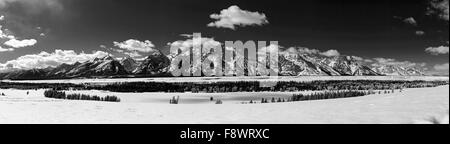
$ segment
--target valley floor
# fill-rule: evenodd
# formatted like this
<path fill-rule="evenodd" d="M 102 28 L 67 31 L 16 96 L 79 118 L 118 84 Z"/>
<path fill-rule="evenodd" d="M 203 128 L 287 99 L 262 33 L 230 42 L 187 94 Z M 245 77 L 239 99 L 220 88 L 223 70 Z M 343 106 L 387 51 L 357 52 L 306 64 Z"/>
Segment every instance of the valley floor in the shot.
<path fill-rule="evenodd" d="M 224 123 L 253 124 L 341 124 L 356 124 L 373 123 L 377 124 L 388 123 L 428 123 L 433 117 L 444 123 L 448 123 L 449 105 L 449 85 L 433 88 L 406 89 L 403 93 L 397 92 L 393 94 L 379 94 L 362 97 L 341 99 L 267 104 L 239 104 L 239 101 L 245 101 L 249 99 L 258 99 L 262 97 L 289 97 L 293 93 L 239 93 L 217 94 L 174 94 L 152 93 L 133 94 L 127 93 L 116 93 L 123 101 L 118 103 L 83 101 L 73 101 L 49 99 L 43 96 L 43 90 L 31 91 L 28 96 L 25 90 L 0 89 L 0 94 L 5 92 L 6 96 L 0 96 L 0 123 L 53 123 L 57 124 L 76 123 L 95 123 L 154 124 L 220 124 Z M 182 103 L 178 105 L 168 105 L 169 97 L 180 95 Z M 208 100 L 210 96 L 224 100 L 224 105 L 216 105 Z M 105 92 L 97 91 L 91 91 L 90 93 L 100 95 Z M 252 98 L 242 98 L 247 96 Z"/>

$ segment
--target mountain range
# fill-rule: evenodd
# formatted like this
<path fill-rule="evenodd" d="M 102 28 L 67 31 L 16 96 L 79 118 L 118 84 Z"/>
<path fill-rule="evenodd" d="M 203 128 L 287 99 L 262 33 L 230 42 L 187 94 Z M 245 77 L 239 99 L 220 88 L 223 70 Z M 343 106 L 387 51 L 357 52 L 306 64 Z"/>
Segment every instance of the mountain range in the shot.
<path fill-rule="evenodd" d="M 79 62 L 72 64 L 62 64 L 56 67 L 51 67 L 42 69 L 14 70 L 0 73 L 0 79 L 28 80 L 45 79 L 57 79 L 80 78 L 103 78 L 126 77 L 148 77 L 171 76 L 170 71 L 171 60 L 174 56 L 166 56 L 160 52 L 156 52 L 151 55 L 143 59 L 137 60 L 130 57 L 123 58 L 119 60 L 109 56 L 102 58 L 98 58 L 84 62 Z M 363 64 L 351 56 L 341 56 L 329 57 L 311 54 L 280 54 L 279 61 L 279 75 L 284 76 L 383 76 L 387 75 L 394 76 L 419 76 L 426 75 L 421 71 L 413 67 L 408 68 L 399 66 L 388 65 L 378 66 L 369 66 Z"/>

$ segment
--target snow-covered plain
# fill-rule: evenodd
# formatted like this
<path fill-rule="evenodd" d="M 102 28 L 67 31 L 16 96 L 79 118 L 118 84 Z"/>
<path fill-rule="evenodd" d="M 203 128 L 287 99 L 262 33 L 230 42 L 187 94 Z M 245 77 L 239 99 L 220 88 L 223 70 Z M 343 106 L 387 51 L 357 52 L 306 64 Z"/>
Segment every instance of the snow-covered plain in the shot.
<path fill-rule="evenodd" d="M 379 94 L 362 97 L 341 99 L 284 103 L 262 104 L 239 104 L 239 102 L 255 99 L 277 97 L 289 97 L 293 93 L 227 93 L 218 94 L 144 93 L 112 93 L 101 91 L 72 91 L 72 93 L 86 93 L 100 95 L 116 95 L 123 99 L 121 103 L 58 100 L 45 98 L 43 94 L 44 90 L 30 91 L 24 90 L 0 89 L 0 94 L 5 92 L 6 96 L 0 96 L 0 123 L 90 123 L 158 124 L 219 124 L 223 123 L 256 124 L 333 124 L 385 123 L 429 123 L 432 118 L 436 119 L 443 123 L 448 123 L 449 105 L 449 85 L 432 88 L 407 89 L 402 92 L 397 92 L 393 94 Z M 169 98 L 173 96 L 180 96 L 181 101 L 179 105 L 168 105 Z M 212 96 L 225 102 L 221 105 L 216 105 L 208 100 Z"/>

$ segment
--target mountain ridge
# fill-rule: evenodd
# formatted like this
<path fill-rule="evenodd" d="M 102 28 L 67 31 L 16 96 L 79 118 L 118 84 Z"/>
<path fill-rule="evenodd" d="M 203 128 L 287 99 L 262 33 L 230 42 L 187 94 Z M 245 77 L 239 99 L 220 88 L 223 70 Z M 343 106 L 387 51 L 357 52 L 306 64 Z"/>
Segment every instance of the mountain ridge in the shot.
<path fill-rule="evenodd" d="M 13 79 L 17 80 L 28 79 L 56 79 L 79 78 L 117 77 L 145 77 L 166 76 L 170 76 L 171 62 L 173 56 L 167 56 L 159 52 L 151 54 L 141 61 L 128 57 L 119 60 L 109 56 L 98 58 L 84 62 L 78 62 L 71 64 L 64 63 L 56 67 L 41 69 L 17 70 L 0 73 L 0 79 Z M 279 75 L 282 76 L 425 76 L 423 72 L 414 68 L 407 68 L 399 66 L 386 65 L 380 66 L 369 66 L 362 64 L 350 56 L 340 56 L 328 57 L 309 54 L 280 54 L 279 61 Z"/>

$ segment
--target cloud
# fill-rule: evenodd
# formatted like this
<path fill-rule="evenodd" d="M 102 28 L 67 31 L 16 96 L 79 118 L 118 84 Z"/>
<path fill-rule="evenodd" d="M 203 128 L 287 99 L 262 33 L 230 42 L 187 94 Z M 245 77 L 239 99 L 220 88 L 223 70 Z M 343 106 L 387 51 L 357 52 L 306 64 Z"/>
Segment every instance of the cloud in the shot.
<path fill-rule="evenodd" d="M 4 30 L 2 25 L 0 25 L 0 39 L 15 39 L 15 36 L 14 36 L 8 33 L 11 33 L 6 29 Z"/>
<path fill-rule="evenodd" d="M 200 46 L 200 44 L 203 48 L 207 47 L 212 48 L 218 47 L 222 45 L 223 44 L 217 41 L 213 38 L 201 37 L 201 35 L 198 35 L 198 38 L 192 38 L 195 36 L 193 35 L 185 35 L 184 37 L 188 38 L 185 40 L 180 40 L 172 42 L 169 42 L 168 45 L 171 49 L 174 48 L 180 49 L 184 52 L 180 53 L 172 53 L 167 56 L 170 57 L 183 56 L 187 56 L 191 55 L 189 50 L 195 46 L 193 45 Z M 191 71 L 196 72 L 200 71 L 199 67 L 201 67 L 201 63 L 197 63 L 197 65 L 193 65 Z M 200 51 L 193 50 L 192 53 L 200 53 L 204 56 L 209 55 L 204 53 Z M 226 47 L 225 46 L 225 50 L 233 50 L 232 48 Z M 210 59 L 212 56 L 213 58 L 211 59 L 218 59 L 218 57 L 214 57 L 215 56 L 210 55 Z M 176 67 L 171 67 L 170 70 L 172 70 Z M 193 40 L 196 39 L 195 41 Z"/>
<path fill-rule="evenodd" d="M 209 18 L 217 20 L 217 21 L 208 24 L 208 27 L 227 28 L 235 30 L 237 25 L 238 26 L 242 26 L 243 27 L 248 26 L 252 26 L 256 25 L 260 26 L 269 23 L 265 14 L 257 12 L 252 12 L 245 10 L 240 9 L 238 6 L 234 5 L 235 6 L 232 6 L 227 9 L 222 10 L 220 14 L 211 14 Z"/>
<path fill-rule="evenodd" d="M 412 17 L 411 17 L 404 19 L 403 22 L 411 25 L 416 26 L 418 25 L 416 20 Z"/>
<path fill-rule="evenodd" d="M 34 68 L 40 69 L 50 67 L 55 67 L 60 65 L 64 63 L 68 64 L 72 64 L 78 62 L 83 62 L 95 59 L 96 58 L 101 58 L 109 55 L 109 53 L 101 51 L 94 52 L 90 54 L 87 54 L 83 52 L 79 53 L 74 52 L 76 51 L 70 50 L 60 50 L 58 49 L 51 53 L 49 53 L 44 51 L 38 54 L 34 54 L 26 55 L 20 57 L 14 60 L 11 60 L 7 62 L 2 64 L 0 62 L 0 64 L 4 69 L 7 68 L 12 69 L 10 68 L 21 69 L 36 69 Z"/>
<path fill-rule="evenodd" d="M 154 48 L 155 46 L 151 41 L 147 40 L 142 42 L 138 40 L 132 39 L 130 39 L 123 42 L 113 42 L 116 47 L 126 50 L 131 51 L 146 52 L 144 53 L 153 52 L 156 50 Z"/>
<path fill-rule="evenodd" d="M 431 0 L 430 4 L 430 8 L 429 6 L 427 14 L 435 15 L 439 17 L 441 19 L 446 20 L 444 21 L 449 21 L 449 0 Z"/>
<path fill-rule="evenodd" d="M 296 49 L 298 53 L 303 54 L 317 54 L 322 53 L 318 50 L 316 49 L 311 49 L 303 47 L 298 47 L 300 48 Z M 291 50 L 292 52 L 294 51 L 292 50 Z"/>
<path fill-rule="evenodd" d="M 362 58 L 364 57 L 355 56 L 351 56 L 352 59 L 363 63 L 365 64 L 369 63 L 373 63 L 375 61 L 371 59 Z"/>
<path fill-rule="evenodd" d="M 282 52 L 282 53 L 289 54 L 305 54 L 320 55 L 330 57 L 340 56 L 341 55 L 339 51 L 335 50 L 330 50 L 323 52 L 317 49 L 312 49 L 304 47 L 291 47 Z"/>
<path fill-rule="evenodd" d="M 425 32 L 420 30 L 419 30 L 414 33 L 418 36 L 422 36 L 425 35 Z"/>
<path fill-rule="evenodd" d="M 326 57 L 331 57 L 340 56 L 340 53 L 336 50 L 329 50 L 325 52 L 320 53 L 322 54 L 320 55 L 328 56 Z"/>
<path fill-rule="evenodd" d="M 4 45 L 12 48 L 2 48 L 0 44 L 0 52 L 10 52 L 15 50 L 13 48 L 21 48 L 35 45 L 37 42 L 38 41 L 34 39 L 30 39 L 18 40 L 16 36 L 12 35 L 7 29 L 3 29 L 3 27 L 4 26 L 0 25 L 0 40 L 5 41 L 3 44 Z M 4 17 L 3 18 L 4 20 Z"/>
<path fill-rule="evenodd" d="M 441 46 L 439 47 L 430 47 L 425 50 L 426 52 L 431 54 L 434 55 L 449 54 L 449 47 L 447 46 Z"/>
<path fill-rule="evenodd" d="M 142 57 L 142 55 L 138 52 L 134 51 L 136 52 L 123 52 L 124 54 L 129 56 L 133 58 Z"/>
<path fill-rule="evenodd" d="M 24 10 L 28 14 L 38 14 L 46 10 L 56 13 L 57 13 L 64 9 L 64 7 L 60 0 L 0 0 L 0 10 L 4 10 L 10 8 L 20 8 Z"/>
<path fill-rule="evenodd" d="M 194 44 L 194 42 L 192 38 L 185 40 L 180 40 L 170 43 L 167 44 L 172 47 L 177 47 L 183 49 L 188 48 L 192 48 Z M 201 39 L 201 43 L 203 46 L 204 47 L 211 47 L 220 46 L 221 44 L 221 43 L 215 40 L 213 39 L 215 38 L 210 38 L 202 37 Z"/>
<path fill-rule="evenodd" d="M 364 58 L 357 56 L 352 56 L 351 55 L 352 59 L 359 61 L 364 61 Z"/>
<path fill-rule="evenodd" d="M 9 46 L 10 46 L 14 48 L 19 48 L 31 46 L 35 45 L 38 42 L 34 39 L 29 39 L 21 40 L 11 39 L 7 41 L 3 44 Z"/>
<path fill-rule="evenodd" d="M 2 21 L 2 25 L 6 26 L 10 29 L 14 31 L 14 33 L 6 29 L 5 29 L 0 32 L 0 36 L 2 43 L 9 40 L 14 38 L 10 38 L 5 41 L 5 35 L 21 37 L 22 36 L 34 36 L 39 35 L 43 36 L 46 34 L 40 34 L 42 30 L 33 25 L 40 16 L 49 17 L 58 16 L 64 14 L 63 12 L 64 8 L 63 4 L 64 0 L 0 0 L 0 14 L 2 14 L 0 17 L 0 21 Z M 18 48 L 20 45 L 30 45 L 29 42 L 33 43 L 32 40 L 27 40 L 18 43 L 19 39 L 10 41 L 11 44 L 18 44 Z M 23 42 L 29 43 L 27 44 L 24 44 Z"/>
<path fill-rule="evenodd" d="M 444 63 L 446 64 L 438 64 L 434 66 L 434 69 L 438 71 L 447 71 L 448 73 L 449 69 L 449 63 Z"/>
<path fill-rule="evenodd" d="M 188 38 L 192 38 L 194 36 L 191 34 L 180 34 L 179 36 Z"/>
<path fill-rule="evenodd" d="M 146 55 L 150 55 L 154 53 L 159 53 L 160 51 L 156 49 L 155 50 L 155 45 L 150 41 L 149 40 L 141 41 L 133 39 L 131 39 L 121 42 L 113 42 L 114 46 L 118 48 L 106 48 L 106 46 L 102 45 L 100 47 L 111 50 L 112 51 L 127 55 L 131 57 L 136 58 L 142 57 Z"/>
<path fill-rule="evenodd" d="M 0 52 L 7 52 L 14 51 L 14 49 L 12 48 L 4 48 L 0 46 Z"/>
<path fill-rule="evenodd" d="M 442 75 L 448 76 L 449 74 L 449 63 L 445 63 L 443 64 L 438 64 L 434 65 L 433 70 L 428 72 L 430 75 L 437 75 L 444 76 Z"/>

